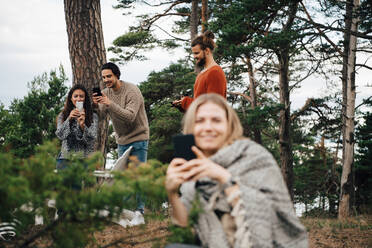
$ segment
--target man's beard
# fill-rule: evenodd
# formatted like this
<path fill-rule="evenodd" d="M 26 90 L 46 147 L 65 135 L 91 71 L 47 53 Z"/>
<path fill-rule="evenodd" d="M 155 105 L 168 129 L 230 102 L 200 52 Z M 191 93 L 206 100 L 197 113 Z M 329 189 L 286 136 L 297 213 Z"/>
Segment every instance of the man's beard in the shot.
<path fill-rule="evenodd" d="M 206 60 L 204 56 L 203 58 L 197 61 L 197 66 L 201 67 L 205 67 L 204 66 L 206 62 Z"/>
<path fill-rule="evenodd" d="M 115 82 L 111 81 L 107 83 L 105 83 L 105 86 L 108 88 L 115 88 L 115 84 L 116 86 Z"/>

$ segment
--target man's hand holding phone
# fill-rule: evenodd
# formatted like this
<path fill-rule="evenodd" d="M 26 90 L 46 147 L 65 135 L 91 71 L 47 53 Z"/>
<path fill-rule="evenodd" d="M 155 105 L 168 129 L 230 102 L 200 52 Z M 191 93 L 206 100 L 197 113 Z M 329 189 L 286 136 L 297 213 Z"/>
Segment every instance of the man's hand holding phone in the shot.
<path fill-rule="evenodd" d="M 104 105 L 108 106 L 112 103 L 111 102 L 107 96 L 102 92 L 100 90 L 98 87 L 94 87 L 96 88 L 93 88 L 93 102 L 96 106 L 98 103 L 102 104 L 106 104 Z"/>

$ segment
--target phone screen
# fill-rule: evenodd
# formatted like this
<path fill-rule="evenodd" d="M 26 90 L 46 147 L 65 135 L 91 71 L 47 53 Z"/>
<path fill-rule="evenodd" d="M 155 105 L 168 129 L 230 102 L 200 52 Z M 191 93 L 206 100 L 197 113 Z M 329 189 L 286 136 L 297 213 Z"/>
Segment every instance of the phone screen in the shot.
<path fill-rule="evenodd" d="M 96 97 L 97 96 L 102 96 L 102 95 L 101 91 L 99 87 L 94 87 L 93 89 L 93 93 L 97 93 Z"/>
<path fill-rule="evenodd" d="M 196 156 L 192 150 L 191 149 L 192 146 L 195 145 L 194 137 L 192 134 L 182 135 L 184 134 L 180 134 L 172 137 L 174 147 L 175 151 L 174 157 L 180 158 L 184 158 L 186 160 L 190 160 L 196 158 Z"/>

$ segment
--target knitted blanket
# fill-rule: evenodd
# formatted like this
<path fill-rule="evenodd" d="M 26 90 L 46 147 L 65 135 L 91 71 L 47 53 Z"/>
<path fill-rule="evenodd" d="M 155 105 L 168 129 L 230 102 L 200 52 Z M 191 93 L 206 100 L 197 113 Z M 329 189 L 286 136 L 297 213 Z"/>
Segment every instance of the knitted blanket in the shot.
<path fill-rule="evenodd" d="M 232 208 L 218 183 L 208 178 L 203 178 L 195 182 L 184 183 L 181 187 L 181 199 L 189 212 L 197 191 L 200 203 L 204 211 L 198 215 L 198 222 L 195 229 L 204 247 L 217 248 L 225 248 L 232 247 L 236 248 L 295 247 L 307 247 L 307 232 L 296 216 L 284 181 L 279 168 L 271 154 L 260 145 L 248 139 L 241 139 L 220 150 L 209 159 L 227 169 L 239 186 L 239 199 L 236 205 Z M 216 213 L 229 213 L 235 222 L 236 229 L 232 237 L 227 236 L 220 219 Z"/>

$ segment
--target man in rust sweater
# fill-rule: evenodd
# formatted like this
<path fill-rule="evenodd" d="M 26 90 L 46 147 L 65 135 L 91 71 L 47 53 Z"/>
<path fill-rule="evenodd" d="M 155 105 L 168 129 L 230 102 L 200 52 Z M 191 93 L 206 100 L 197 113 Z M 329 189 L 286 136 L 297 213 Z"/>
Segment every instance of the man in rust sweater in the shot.
<path fill-rule="evenodd" d="M 226 78 L 224 73 L 222 69 L 214 60 L 213 55 L 213 51 L 215 47 L 214 39 L 214 35 L 211 31 L 206 31 L 201 35 L 195 38 L 191 43 L 193 56 L 196 60 L 197 65 L 204 68 L 198 75 L 195 82 L 194 87 L 194 97 L 182 97 L 182 99 L 174 101 L 173 105 L 182 109 L 183 109 L 185 112 L 194 99 L 203 94 L 210 93 L 217 93 L 226 98 L 227 84 Z"/>

